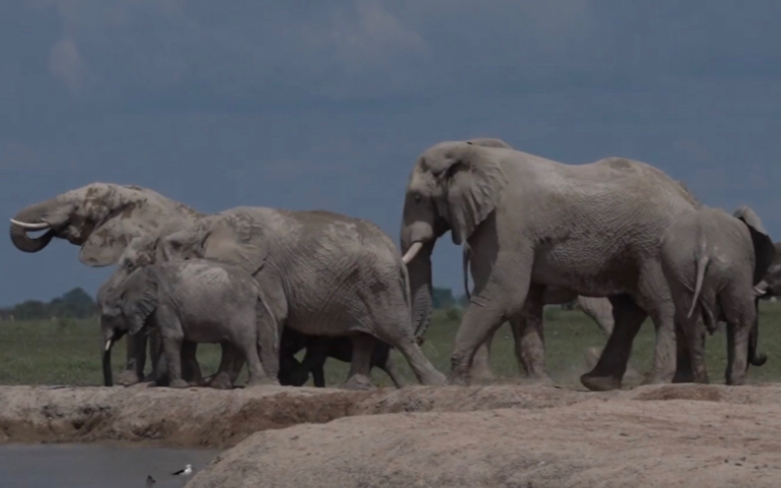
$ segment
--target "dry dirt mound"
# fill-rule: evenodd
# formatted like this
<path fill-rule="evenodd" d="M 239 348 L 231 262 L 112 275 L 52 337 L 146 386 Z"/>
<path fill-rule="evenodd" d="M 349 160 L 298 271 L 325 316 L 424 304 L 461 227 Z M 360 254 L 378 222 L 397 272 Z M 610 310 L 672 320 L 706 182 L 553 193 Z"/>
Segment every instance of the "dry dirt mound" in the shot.
<path fill-rule="evenodd" d="M 393 414 L 346 418 L 319 425 L 306 425 L 257 433 L 217 458 L 210 466 L 199 472 L 187 486 L 193 488 L 241 487 L 404 488 L 512 487 L 517 488 L 572 487 L 777 487 L 781 481 L 781 388 L 678 385 L 640 388 L 608 399 L 595 394 L 576 404 L 538 409 L 509 408 L 463 413 L 442 412 Z"/>
<path fill-rule="evenodd" d="M 416 386 L 400 390 L 388 388 L 369 392 L 353 392 L 334 389 L 275 387 L 221 391 L 205 388 L 195 388 L 180 390 L 139 386 L 129 388 L 0 386 L 0 442 L 84 442 L 106 440 L 141 442 L 154 441 L 164 445 L 187 447 L 230 447 L 257 431 L 282 428 L 304 423 L 321 423 L 348 416 L 402 412 L 433 411 L 466 411 L 507 407 L 538 408 L 569 404 L 585 400 L 594 394 L 553 388 L 499 385 L 472 388 L 452 387 L 440 388 Z M 599 394 L 607 399 L 612 394 Z"/>

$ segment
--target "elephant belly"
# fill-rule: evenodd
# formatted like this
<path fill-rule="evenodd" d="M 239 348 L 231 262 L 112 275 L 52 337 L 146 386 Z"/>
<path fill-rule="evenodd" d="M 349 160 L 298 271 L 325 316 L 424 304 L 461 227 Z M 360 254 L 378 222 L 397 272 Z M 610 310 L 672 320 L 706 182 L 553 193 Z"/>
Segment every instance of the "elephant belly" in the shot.
<path fill-rule="evenodd" d="M 535 252 L 535 260 L 532 273 L 532 282 L 569 289 L 580 295 L 598 297 L 630 292 L 636 289 L 638 275 L 637 266 L 633 260 L 616 257 L 609 259 L 600 258 L 596 249 L 592 252 L 578 252 L 566 249 Z"/>

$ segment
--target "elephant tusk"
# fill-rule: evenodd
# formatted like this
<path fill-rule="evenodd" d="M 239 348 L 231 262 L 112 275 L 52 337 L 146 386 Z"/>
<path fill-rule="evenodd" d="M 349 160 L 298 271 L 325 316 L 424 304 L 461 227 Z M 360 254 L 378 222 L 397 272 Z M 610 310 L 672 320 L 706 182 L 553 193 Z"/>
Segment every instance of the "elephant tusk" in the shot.
<path fill-rule="evenodd" d="M 106 342 L 105 346 L 105 350 L 107 353 L 110 349 L 112 344 L 112 340 L 110 339 L 109 338 Z"/>
<path fill-rule="evenodd" d="M 51 227 L 51 225 L 47 223 L 31 223 L 21 222 L 14 219 L 10 219 L 11 223 L 16 226 L 23 228 L 27 230 L 42 230 L 47 229 Z"/>
<path fill-rule="evenodd" d="M 423 245 L 421 242 L 416 242 L 412 244 L 412 245 L 404 255 L 402 259 L 405 265 L 412 261 L 421 249 L 422 249 Z"/>
<path fill-rule="evenodd" d="M 766 294 L 768 285 L 766 281 L 763 280 L 754 287 L 754 291 L 756 296 L 761 296 Z"/>

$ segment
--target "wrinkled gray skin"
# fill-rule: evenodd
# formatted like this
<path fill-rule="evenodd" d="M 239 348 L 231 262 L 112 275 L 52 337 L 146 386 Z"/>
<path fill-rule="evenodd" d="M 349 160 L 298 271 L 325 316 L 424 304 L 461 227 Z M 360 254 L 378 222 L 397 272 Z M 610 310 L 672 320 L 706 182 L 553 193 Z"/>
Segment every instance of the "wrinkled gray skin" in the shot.
<path fill-rule="evenodd" d="M 125 331 L 115 327 L 127 325 L 127 333 L 138 335 L 146 326 L 159 334 L 171 387 L 179 388 L 189 386 L 182 376 L 182 357 L 184 341 L 195 343 L 215 343 L 228 344 L 239 352 L 248 365 L 250 387 L 265 384 L 277 384 L 278 357 L 275 346 L 279 339 L 275 319 L 264 301 L 262 292 L 254 278 L 240 267 L 204 259 L 193 259 L 186 261 L 157 263 L 139 268 L 133 272 L 118 286 L 111 288 L 104 301 L 102 315 L 115 321 L 104 323 L 103 336 L 106 342 L 105 351 L 110 351 L 112 342 Z"/>
<path fill-rule="evenodd" d="M 663 270 L 675 303 L 677 320 L 682 336 L 688 347 L 695 382 L 708 383 L 708 377 L 705 369 L 703 331 L 699 326 L 700 318 L 711 335 L 716 329 L 717 321 L 722 318 L 727 324 L 728 346 L 728 361 L 725 377 L 728 385 L 743 385 L 749 362 L 749 338 L 752 326 L 756 326 L 756 293 L 754 288 L 766 273 L 775 256 L 774 245 L 755 213 L 748 207 L 741 207 L 736 213 L 741 219 L 719 210 L 702 206 L 695 212 L 681 215 L 666 231 L 661 242 Z"/>
<path fill-rule="evenodd" d="M 507 148 L 480 146 L 461 141 L 442 142 L 426 150 L 415 164 L 407 188 L 401 232 L 401 245 L 409 270 L 414 307 L 413 318 L 417 328 L 428 326 L 431 305 L 431 253 L 437 239 L 450 229 L 454 244 L 467 243 L 474 254 L 469 267 L 475 282 L 472 297 L 455 340 L 450 381 L 456 384 L 466 384 L 473 356 L 488 335 L 507 319 L 516 328 L 524 317 L 541 321 L 546 286 L 562 287 L 584 296 L 609 296 L 614 310 L 615 327 L 595 368 L 581 377 L 582 384 L 595 391 L 619 388 L 625 372 L 633 340 L 644 319 L 650 315 L 658 332 L 653 366 L 648 383 L 671 382 L 676 369 L 675 350 L 674 305 L 661 268 L 659 241 L 664 230 L 679 216 L 698 207 L 696 200 L 676 182 L 651 165 L 620 158 L 609 158 L 583 165 L 566 165 Z M 527 328 L 521 335 L 542 344 L 541 332 Z M 539 358 L 533 359 L 534 369 L 545 370 Z"/>
<path fill-rule="evenodd" d="M 280 352 L 280 371 L 278 379 L 281 385 L 301 386 L 307 382 L 311 372 L 315 387 L 325 387 L 324 364 L 329 357 L 348 363 L 352 361 L 352 342 L 346 337 L 317 337 L 301 334 L 285 326 L 282 334 Z M 378 340 L 371 355 L 370 364 L 371 368 L 378 367 L 387 373 L 391 380 L 397 388 L 402 388 L 405 384 L 390 353 L 390 345 Z M 302 361 L 298 362 L 293 356 L 302 349 L 306 349 L 306 354 Z"/>
<path fill-rule="evenodd" d="M 191 224 L 202 215 L 186 205 L 169 199 L 152 190 L 131 185 L 121 185 L 97 182 L 61 194 L 51 199 L 27 206 L 14 216 L 10 228 L 10 237 L 16 248 L 22 251 L 32 253 L 41 251 L 55 238 L 64 239 L 73 244 L 80 246 L 79 260 L 88 266 L 99 267 L 115 264 L 129 242 L 135 237 L 157 232 L 164 228 L 174 231 Z M 143 376 L 143 361 L 139 365 L 136 360 L 145 356 L 145 351 L 136 354 L 136 344 L 145 345 L 145 337 L 127 341 L 127 359 L 123 379 L 128 383 L 139 381 Z M 30 233 L 44 231 L 40 237 L 30 237 Z"/>
<path fill-rule="evenodd" d="M 444 384 L 445 378 L 422 354 L 411 326 L 407 271 L 392 241 L 380 228 L 369 222 L 326 211 L 291 211 L 259 207 L 239 207 L 204 218 L 189 228 L 163 237 L 158 248 L 159 259 L 170 260 L 197 258 L 215 259 L 236 264 L 252 274 L 258 282 L 281 332 L 283 324 L 306 335 L 338 337 L 349 336 L 353 343 L 351 368 L 345 388 L 370 388 L 369 370 L 371 354 L 378 339 L 398 349 L 407 359 L 419 381 L 427 385 Z M 279 355 L 279 342 L 274 353 Z"/>

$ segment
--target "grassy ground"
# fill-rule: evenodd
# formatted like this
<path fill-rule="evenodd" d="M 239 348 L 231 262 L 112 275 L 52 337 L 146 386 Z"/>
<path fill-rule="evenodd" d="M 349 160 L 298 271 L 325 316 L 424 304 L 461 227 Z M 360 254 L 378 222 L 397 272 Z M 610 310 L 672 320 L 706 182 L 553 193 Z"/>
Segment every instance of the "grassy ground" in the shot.
<path fill-rule="evenodd" d="M 101 342 L 99 336 L 97 319 L 80 321 L 72 320 L 27 322 L 0 322 L 0 384 L 51 384 L 102 385 L 100 362 Z M 548 372 L 555 381 L 563 385 L 577 385 L 579 375 L 586 371 L 585 350 L 591 346 L 602 347 L 606 339 L 594 323 L 580 311 L 566 311 L 550 308 L 546 310 L 545 327 Z M 749 381 L 781 381 L 781 303 L 762 302 L 760 308 L 760 351 L 768 354 L 769 358 L 764 366 L 749 369 Z M 423 348 L 425 355 L 444 373 L 449 372 L 449 357 L 459 321 L 448 317 L 444 312 L 436 311 Z M 503 326 L 496 335 L 492 351 L 492 369 L 499 377 L 518 378 L 519 374 L 513 352 L 512 336 L 508 326 Z M 722 332 L 707 338 L 707 359 L 711 382 L 722 383 L 726 357 L 726 337 Z M 654 340 L 653 328 L 650 322 L 645 323 L 635 341 L 630 364 L 638 371 L 645 372 L 651 364 Z M 205 375 L 216 369 L 219 362 L 219 346 L 205 344 L 199 346 L 198 357 Z M 331 359 L 326 366 L 326 379 L 329 386 L 336 386 L 346 377 L 348 364 Z M 124 359 L 124 339 L 115 348 L 114 361 L 115 371 L 119 370 Z M 394 351 L 403 374 L 411 383 L 416 382 L 404 358 Z M 372 377 L 381 385 L 392 384 L 382 371 L 374 369 Z M 246 371 L 239 380 L 244 382 Z"/>

